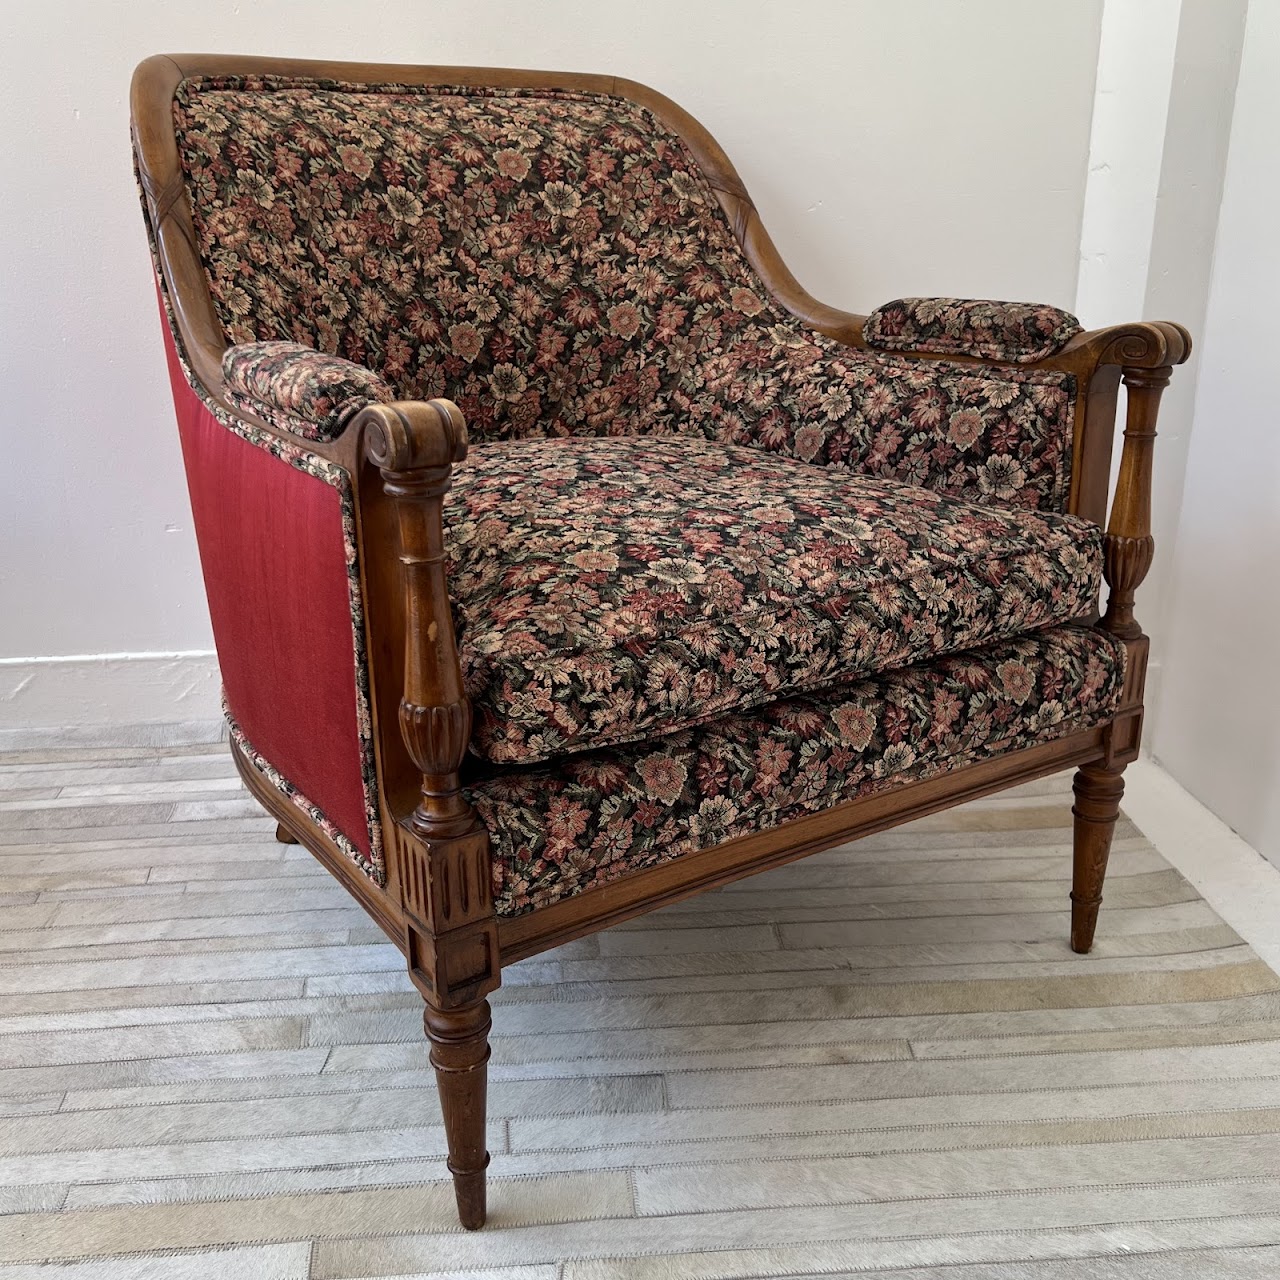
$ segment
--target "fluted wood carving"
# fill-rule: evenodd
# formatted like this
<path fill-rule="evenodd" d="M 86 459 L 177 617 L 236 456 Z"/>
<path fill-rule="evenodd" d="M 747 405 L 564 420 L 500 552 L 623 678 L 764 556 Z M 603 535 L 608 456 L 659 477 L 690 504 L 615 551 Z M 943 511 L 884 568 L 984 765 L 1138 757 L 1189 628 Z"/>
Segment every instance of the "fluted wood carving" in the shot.
<path fill-rule="evenodd" d="M 428 848 L 439 853 L 447 847 L 449 856 L 422 856 L 419 847 L 410 840 L 399 845 L 403 905 L 419 920 L 439 935 L 491 915 L 490 861 L 487 841 L 473 833 L 467 837 L 454 838 L 446 842 L 436 841 Z"/>
<path fill-rule="evenodd" d="M 453 834 L 466 830 L 470 824 L 464 820 L 469 812 L 460 807 L 457 773 L 465 754 L 470 735 L 471 713 L 469 701 L 464 698 L 441 705 L 423 707 L 405 696 L 400 705 L 400 727 L 410 756 L 423 774 L 422 799 L 413 817 L 414 826 L 425 836 Z"/>
<path fill-rule="evenodd" d="M 1134 601 L 1136 590 L 1148 573 L 1154 554 L 1154 539 L 1150 535 L 1139 537 L 1125 537 L 1108 533 L 1104 540 L 1104 575 L 1111 589 L 1103 622 L 1104 627 L 1125 640 L 1137 639 L 1143 633 L 1134 616 Z"/>

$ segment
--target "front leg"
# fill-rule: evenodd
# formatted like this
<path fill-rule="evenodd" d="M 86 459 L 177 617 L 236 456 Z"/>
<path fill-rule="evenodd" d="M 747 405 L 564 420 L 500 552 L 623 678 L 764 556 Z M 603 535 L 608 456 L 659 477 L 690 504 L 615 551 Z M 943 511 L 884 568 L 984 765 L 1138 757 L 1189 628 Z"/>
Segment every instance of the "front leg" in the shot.
<path fill-rule="evenodd" d="M 486 1144 L 487 1066 L 490 1053 L 488 1036 L 491 1024 L 489 1003 L 483 999 L 458 1009 L 435 1009 L 428 1000 L 423 1020 L 431 1044 L 430 1061 L 435 1070 L 448 1145 L 448 1166 L 453 1178 L 460 1225 L 471 1231 L 483 1227 L 486 1217 L 486 1170 L 490 1159 Z"/>
<path fill-rule="evenodd" d="M 445 401 L 370 406 L 356 422 L 365 429 L 366 454 L 380 468 L 385 493 L 395 502 L 404 595 L 405 641 L 404 684 L 399 713 L 402 740 L 422 779 L 415 809 L 398 815 L 392 843 L 410 976 L 426 1000 L 424 1022 L 437 1081 L 460 1222 L 469 1230 L 483 1226 L 486 1214 L 485 1173 L 489 1160 L 485 1138 L 490 1012 L 486 997 L 501 981 L 488 835 L 461 790 L 459 774 L 471 733 L 471 711 L 461 671 L 446 580 L 442 509 L 453 465 L 466 457 L 466 429 L 457 407 Z"/>
<path fill-rule="evenodd" d="M 1098 763 L 1083 766 L 1076 774 L 1073 783 L 1075 802 L 1072 809 L 1074 824 L 1073 855 L 1073 881 L 1071 895 L 1071 946 L 1074 952 L 1087 953 L 1092 946 L 1112 840 L 1124 789 L 1123 766 L 1110 768 Z"/>
<path fill-rule="evenodd" d="M 401 830 L 397 832 L 396 853 L 402 888 L 410 977 L 425 998 L 424 1027 L 431 1046 L 429 1059 L 435 1071 L 460 1222 L 471 1231 L 484 1225 L 486 1209 L 485 1173 L 489 1160 L 486 1143 L 487 1066 L 489 1055 L 490 1007 L 485 997 L 500 984 L 500 960 L 491 892 L 488 834 L 476 829 L 457 838 L 424 841 Z"/>

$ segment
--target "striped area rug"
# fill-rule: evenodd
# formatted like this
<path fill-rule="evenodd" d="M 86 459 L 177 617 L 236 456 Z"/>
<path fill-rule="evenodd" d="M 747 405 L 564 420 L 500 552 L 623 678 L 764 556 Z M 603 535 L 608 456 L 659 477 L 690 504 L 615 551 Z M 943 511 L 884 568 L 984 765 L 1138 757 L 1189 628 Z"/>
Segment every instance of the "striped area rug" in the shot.
<path fill-rule="evenodd" d="M 1129 822 L 1121 820 L 1095 954 L 1076 958 L 1066 948 L 1070 794 L 1065 776 L 937 816 L 692 900 L 511 968 L 493 1002 L 491 1225 L 478 1235 L 457 1229 L 417 998 L 397 953 L 303 850 L 274 843 L 271 824 L 241 789 L 222 745 L 195 748 L 27 752 L 0 757 L 0 1279 L 331 1280 L 407 1276 L 475 1280 L 714 1280 L 885 1272 L 902 1280 L 1128 1280 L 1280 1276 L 1280 982 Z"/>

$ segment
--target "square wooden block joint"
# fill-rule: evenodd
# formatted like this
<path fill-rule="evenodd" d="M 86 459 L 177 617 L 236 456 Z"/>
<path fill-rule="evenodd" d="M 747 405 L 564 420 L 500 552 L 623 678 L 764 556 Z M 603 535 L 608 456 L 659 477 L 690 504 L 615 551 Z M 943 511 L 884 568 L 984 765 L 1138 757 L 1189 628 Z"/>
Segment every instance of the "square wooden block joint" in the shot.
<path fill-rule="evenodd" d="M 406 921 L 406 951 L 411 979 L 439 1008 L 473 1000 L 498 986 L 500 969 L 496 921 L 487 919 L 435 936 L 411 920 Z"/>

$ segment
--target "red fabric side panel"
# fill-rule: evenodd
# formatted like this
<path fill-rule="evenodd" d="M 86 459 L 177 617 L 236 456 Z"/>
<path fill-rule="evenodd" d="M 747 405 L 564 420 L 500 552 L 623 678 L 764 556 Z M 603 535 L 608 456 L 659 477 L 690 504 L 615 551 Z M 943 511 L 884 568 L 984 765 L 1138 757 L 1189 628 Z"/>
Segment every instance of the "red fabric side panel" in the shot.
<path fill-rule="evenodd" d="M 208 601 L 228 708 L 253 747 L 368 857 L 371 843 L 365 808 L 357 714 L 355 659 L 340 496 L 337 489 L 260 449 L 218 423 L 187 383 L 166 325 L 168 363 Z"/>

